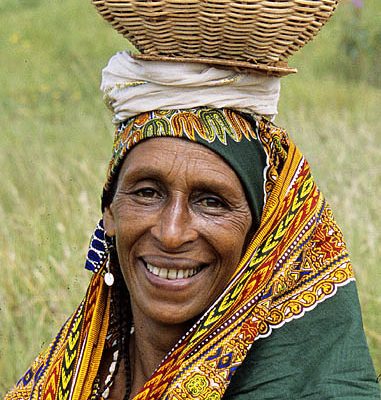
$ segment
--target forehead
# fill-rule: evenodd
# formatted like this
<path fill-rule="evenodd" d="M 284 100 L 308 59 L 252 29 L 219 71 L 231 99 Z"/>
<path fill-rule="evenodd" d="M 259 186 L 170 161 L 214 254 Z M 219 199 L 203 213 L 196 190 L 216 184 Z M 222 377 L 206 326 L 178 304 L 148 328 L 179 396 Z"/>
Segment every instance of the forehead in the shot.
<path fill-rule="evenodd" d="M 124 180 L 128 176 L 133 177 L 139 175 L 157 175 L 157 178 L 164 177 L 170 179 L 202 180 L 205 182 L 220 181 L 229 183 L 229 185 L 237 186 L 237 189 L 242 189 L 240 181 L 233 169 L 225 162 L 223 158 L 211 150 L 200 144 L 177 138 L 154 138 L 143 141 L 131 150 L 123 163 L 118 181 Z"/>

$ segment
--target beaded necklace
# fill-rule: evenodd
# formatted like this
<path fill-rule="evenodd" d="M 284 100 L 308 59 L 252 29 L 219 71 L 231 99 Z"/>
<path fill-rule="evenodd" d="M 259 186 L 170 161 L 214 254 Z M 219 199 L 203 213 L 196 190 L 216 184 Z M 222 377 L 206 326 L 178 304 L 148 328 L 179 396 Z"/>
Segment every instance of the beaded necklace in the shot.
<path fill-rule="evenodd" d="M 116 375 L 119 369 L 120 364 L 122 357 L 120 357 L 120 353 L 119 348 L 113 352 L 112 362 L 109 367 L 109 372 L 106 378 L 103 386 L 101 388 L 101 380 L 99 376 L 97 376 L 94 382 L 92 393 L 90 400 L 104 400 L 108 399 L 112 385 L 114 384 Z M 130 388 L 130 378 L 129 363 L 125 366 L 129 376 L 129 377 L 126 377 L 127 381 L 126 396 L 127 398 L 129 396 Z M 134 328 L 132 325 L 130 332 L 130 337 L 134 332 Z M 115 348 L 118 347 L 118 342 L 116 342 L 113 347 Z M 125 359 L 129 358 L 128 354 L 126 354 Z M 128 350 L 128 345 L 124 347 Z"/>

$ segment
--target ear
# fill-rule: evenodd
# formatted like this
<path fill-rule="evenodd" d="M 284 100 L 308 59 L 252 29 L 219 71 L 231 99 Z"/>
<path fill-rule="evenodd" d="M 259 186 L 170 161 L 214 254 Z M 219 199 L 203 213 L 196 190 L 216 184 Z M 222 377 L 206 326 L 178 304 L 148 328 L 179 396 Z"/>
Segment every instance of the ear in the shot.
<path fill-rule="evenodd" d="M 110 207 L 106 207 L 103 214 L 103 218 L 104 226 L 106 233 L 109 237 L 111 237 L 115 236 L 116 232 L 115 222 L 114 217 L 112 211 Z"/>

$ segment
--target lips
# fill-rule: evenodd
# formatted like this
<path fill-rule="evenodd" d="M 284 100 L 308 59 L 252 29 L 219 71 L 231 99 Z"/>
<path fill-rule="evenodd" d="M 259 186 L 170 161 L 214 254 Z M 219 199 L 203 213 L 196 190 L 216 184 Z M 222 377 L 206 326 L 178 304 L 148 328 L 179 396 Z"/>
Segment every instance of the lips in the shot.
<path fill-rule="evenodd" d="M 160 278 L 168 280 L 172 280 L 187 279 L 192 277 L 198 274 L 207 264 L 203 264 L 196 266 L 190 266 L 187 268 L 183 265 L 178 265 L 175 267 L 164 267 L 161 262 L 160 265 L 157 263 L 147 261 L 143 259 L 144 266 L 150 273 Z"/>

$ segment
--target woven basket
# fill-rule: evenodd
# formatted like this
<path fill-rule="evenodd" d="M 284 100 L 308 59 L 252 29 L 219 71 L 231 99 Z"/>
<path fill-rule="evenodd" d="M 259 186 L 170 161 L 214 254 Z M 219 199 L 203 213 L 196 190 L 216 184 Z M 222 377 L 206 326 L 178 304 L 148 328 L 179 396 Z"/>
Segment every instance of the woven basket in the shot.
<path fill-rule="evenodd" d="M 141 53 L 133 57 L 151 60 L 200 62 L 261 71 L 275 75 L 283 75 L 297 71 L 287 65 L 286 59 L 303 46 L 316 35 L 335 10 L 338 0 L 246 0 L 238 1 L 216 0 L 132 0 L 128 1 L 118 0 L 91 0 L 99 12 L 112 26 L 132 43 Z"/>

